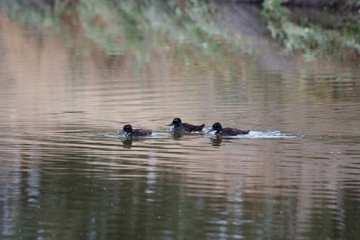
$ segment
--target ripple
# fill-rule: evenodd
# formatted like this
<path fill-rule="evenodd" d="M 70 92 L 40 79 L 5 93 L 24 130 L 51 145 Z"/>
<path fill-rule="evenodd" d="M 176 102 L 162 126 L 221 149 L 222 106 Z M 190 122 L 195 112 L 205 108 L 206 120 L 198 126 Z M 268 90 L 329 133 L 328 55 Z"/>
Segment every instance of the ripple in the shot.
<path fill-rule="evenodd" d="M 171 136 L 171 134 L 169 133 L 152 133 L 152 135 L 150 136 L 144 136 L 139 138 L 150 139 L 157 139 L 170 138 Z M 119 138 L 124 139 L 129 138 L 124 135 L 118 135 L 106 134 L 103 136 L 113 138 Z"/>

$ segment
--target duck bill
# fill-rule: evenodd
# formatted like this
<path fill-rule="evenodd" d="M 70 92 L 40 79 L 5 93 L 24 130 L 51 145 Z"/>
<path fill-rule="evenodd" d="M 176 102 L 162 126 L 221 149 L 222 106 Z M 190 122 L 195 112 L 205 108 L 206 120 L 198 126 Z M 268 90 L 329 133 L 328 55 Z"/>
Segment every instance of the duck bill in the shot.
<path fill-rule="evenodd" d="M 118 135 L 125 133 L 125 132 L 126 131 L 122 130 L 118 132 Z"/>
<path fill-rule="evenodd" d="M 166 126 L 173 126 L 175 124 L 171 123 Z"/>
<path fill-rule="evenodd" d="M 212 127 L 209 131 L 206 132 L 209 133 L 215 131 Z"/>

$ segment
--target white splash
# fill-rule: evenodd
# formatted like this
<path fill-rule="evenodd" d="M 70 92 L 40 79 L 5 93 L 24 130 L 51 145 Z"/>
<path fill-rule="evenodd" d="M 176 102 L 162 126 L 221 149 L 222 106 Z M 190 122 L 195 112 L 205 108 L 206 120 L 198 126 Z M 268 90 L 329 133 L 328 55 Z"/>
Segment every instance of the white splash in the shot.
<path fill-rule="evenodd" d="M 222 136 L 222 138 L 231 138 L 240 139 L 244 138 L 249 139 L 270 138 L 298 138 L 299 136 L 292 135 L 281 133 L 280 131 L 276 131 L 276 130 L 264 132 L 260 131 L 254 131 L 250 130 L 249 134 L 240 135 L 234 136 Z M 215 132 L 214 132 L 210 134 L 214 136 L 215 136 Z"/>

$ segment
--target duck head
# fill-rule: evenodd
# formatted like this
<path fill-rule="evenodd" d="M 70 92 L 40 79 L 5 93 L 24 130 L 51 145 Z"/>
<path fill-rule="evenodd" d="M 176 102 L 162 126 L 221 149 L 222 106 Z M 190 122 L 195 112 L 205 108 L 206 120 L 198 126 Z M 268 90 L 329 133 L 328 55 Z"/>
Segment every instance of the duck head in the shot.
<path fill-rule="evenodd" d="M 213 124 L 212 127 L 208 132 L 208 133 L 211 132 L 216 131 L 216 133 L 221 133 L 222 129 L 223 131 L 222 125 L 218 122 L 217 122 Z"/>
<path fill-rule="evenodd" d="M 119 131 L 119 134 L 126 133 L 126 135 L 129 135 L 133 130 L 131 125 L 129 124 L 125 125 L 124 125 L 123 129 L 120 133 Z"/>
<path fill-rule="evenodd" d="M 167 125 L 170 126 L 179 126 L 182 122 L 180 118 L 174 118 L 172 122 L 169 124 Z"/>

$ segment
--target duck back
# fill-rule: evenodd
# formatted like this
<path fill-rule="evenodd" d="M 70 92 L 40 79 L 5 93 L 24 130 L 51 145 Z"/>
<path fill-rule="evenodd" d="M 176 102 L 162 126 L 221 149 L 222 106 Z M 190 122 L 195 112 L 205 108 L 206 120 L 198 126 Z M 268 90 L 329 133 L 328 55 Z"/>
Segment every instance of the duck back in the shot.
<path fill-rule="evenodd" d="M 234 128 L 223 128 L 222 132 L 221 133 L 222 136 L 231 136 L 242 135 L 247 134 L 251 131 L 249 130 L 242 130 Z"/>
<path fill-rule="evenodd" d="M 182 123 L 184 124 L 180 124 L 183 126 L 179 126 L 185 131 L 191 132 L 196 131 L 202 131 L 203 127 L 204 129 L 205 124 L 199 125 L 195 125 L 187 123 Z"/>
<path fill-rule="evenodd" d="M 152 134 L 152 130 L 148 129 L 134 129 L 131 134 L 131 136 L 135 136 L 133 137 L 140 136 L 150 136 Z"/>

